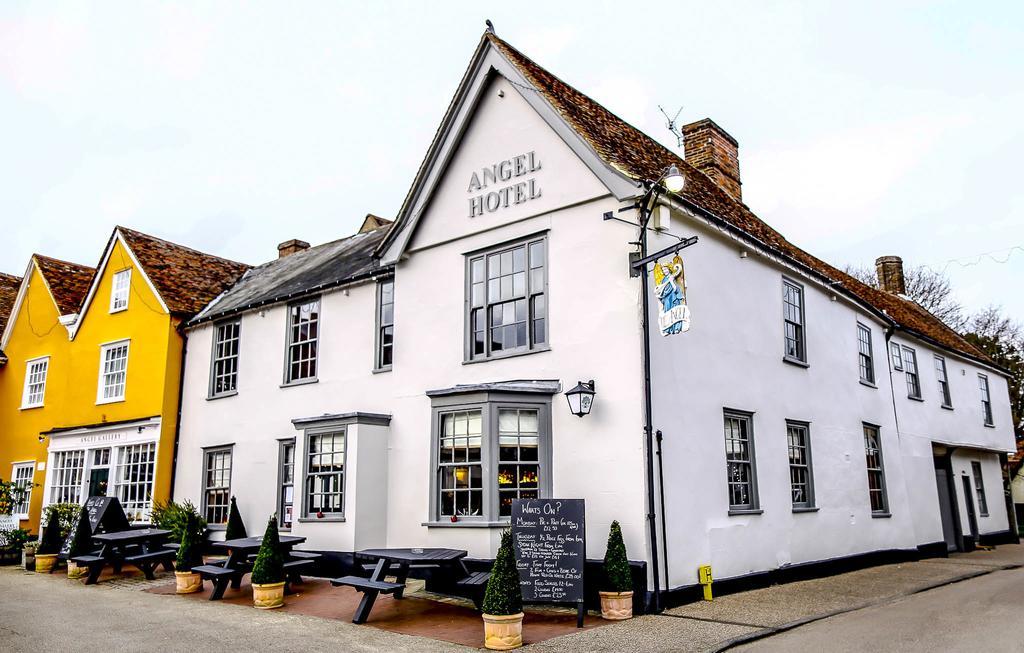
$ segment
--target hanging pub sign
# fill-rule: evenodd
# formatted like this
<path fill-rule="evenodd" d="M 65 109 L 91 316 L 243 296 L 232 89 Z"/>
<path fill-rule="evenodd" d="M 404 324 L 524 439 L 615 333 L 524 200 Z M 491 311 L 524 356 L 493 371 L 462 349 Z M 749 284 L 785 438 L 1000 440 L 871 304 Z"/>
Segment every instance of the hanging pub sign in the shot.
<path fill-rule="evenodd" d="M 675 254 L 669 259 L 655 262 L 654 270 L 655 292 L 660 302 L 659 325 L 662 335 L 667 336 L 688 331 L 691 325 L 691 314 L 686 302 L 686 288 L 683 261 L 679 255 Z"/>
<path fill-rule="evenodd" d="M 473 218 L 511 206 L 521 204 L 541 197 L 542 191 L 536 180 L 532 175 L 541 169 L 541 160 L 531 151 L 481 168 L 479 175 L 475 170 L 471 175 L 467 192 L 476 194 L 469 199 L 469 217 Z"/>
<path fill-rule="evenodd" d="M 583 585 L 586 550 L 585 535 L 585 505 L 583 499 L 513 499 L 511 525 L 516 563 L 524 602 L 576 603 L 578 615 L 578 626 L 582 624 L 584 589 Z"/>

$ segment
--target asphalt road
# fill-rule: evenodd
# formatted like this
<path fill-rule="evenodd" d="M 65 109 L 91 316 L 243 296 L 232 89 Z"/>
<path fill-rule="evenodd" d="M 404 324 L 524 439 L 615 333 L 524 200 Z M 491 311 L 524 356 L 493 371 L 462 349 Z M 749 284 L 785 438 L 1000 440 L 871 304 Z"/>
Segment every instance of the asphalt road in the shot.
<path fill-rule="evenodd" d="M 1024 569 L 1010 569 L 903 597 L 890 602 L 824 619 L 732 650 L 764 652 L 825 651 L 833 652 L 856 651 L 1024 651 L 1024 631 L 1020 627 L 1024 620 Z"/>

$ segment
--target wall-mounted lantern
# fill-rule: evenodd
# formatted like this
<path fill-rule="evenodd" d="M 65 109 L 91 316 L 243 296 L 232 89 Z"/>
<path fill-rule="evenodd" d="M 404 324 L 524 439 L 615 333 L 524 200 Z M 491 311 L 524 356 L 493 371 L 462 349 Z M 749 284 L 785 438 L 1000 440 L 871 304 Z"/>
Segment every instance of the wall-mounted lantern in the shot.
<path fill-rule="evenodd" d="M 573 414 L 581 418 L 590 413 L 594 398 L 596 389 L 596 385 L 593 379 L 588 382 L 584 382 L 580 381 L 576 386 L 565 393 L 569 404 L 570 410 Z"/>

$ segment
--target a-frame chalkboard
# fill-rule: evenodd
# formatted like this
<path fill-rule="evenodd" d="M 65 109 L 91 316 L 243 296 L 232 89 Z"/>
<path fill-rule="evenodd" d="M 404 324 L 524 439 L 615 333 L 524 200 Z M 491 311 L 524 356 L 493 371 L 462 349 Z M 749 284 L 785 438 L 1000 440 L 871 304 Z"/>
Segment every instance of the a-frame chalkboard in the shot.
<path fill-rule="evenodd" d="M 131 528 L 130 523 L 117 497 L 97 496 L 91 496 L 85 501 L 84 508 L 88 514 L 92 534 L 123 531 Z M 66 560 L 75 538 L 79 521 L 76 517 L 68 536 L 64 541 L 58 558 Z"/>

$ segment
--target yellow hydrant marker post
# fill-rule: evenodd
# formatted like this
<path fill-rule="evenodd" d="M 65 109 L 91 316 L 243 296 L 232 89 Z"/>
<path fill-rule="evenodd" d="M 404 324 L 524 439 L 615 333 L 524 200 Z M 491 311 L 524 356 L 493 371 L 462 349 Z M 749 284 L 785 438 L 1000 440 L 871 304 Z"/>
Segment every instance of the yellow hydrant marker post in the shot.
<path fill-rule="evenodd" d="M 703 565 L 698 568 L 698 573 L 699 583 L 703 585 L 704 600 L 709 601 L 713 601 L 712 592 L 712 569 L 710 565 Z"/>

